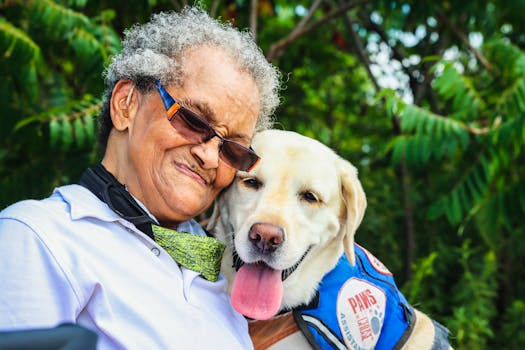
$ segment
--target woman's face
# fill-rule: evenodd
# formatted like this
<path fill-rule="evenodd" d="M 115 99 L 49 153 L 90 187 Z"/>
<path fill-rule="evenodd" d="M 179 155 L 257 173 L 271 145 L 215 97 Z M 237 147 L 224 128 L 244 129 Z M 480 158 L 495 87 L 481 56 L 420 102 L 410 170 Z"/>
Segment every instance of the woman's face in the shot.
<path fill-rule="evenodd" d="M 127 128 L 126 151 L 121 153 L 115 175 L 119 181 L 125 184 L 130 192 L 143 203 L 158 220 L 165 225 L 173 225 L 192 218 L 206 210 L 221 190 L 230 184 L 236 171 L 219 157 L 218 149 L 220 140 L 216 137 L 204 143 L 194 144 L 183 137 L 168 121 L 166 111 L 158 91 L 154 90 L 146 95 L 139 96 L 135 101 L 138 105 L 132 114 Z M 218 48 L 203 46 L 188 51 L 184 58 L 182 86 L 165 86 L 166 90 L 181 104 L 207 120 L 219 135 L 249 147 L 259 112 L 259 93 L 254 80 L 248 73 L 240 71 L 229 57 Z"/>

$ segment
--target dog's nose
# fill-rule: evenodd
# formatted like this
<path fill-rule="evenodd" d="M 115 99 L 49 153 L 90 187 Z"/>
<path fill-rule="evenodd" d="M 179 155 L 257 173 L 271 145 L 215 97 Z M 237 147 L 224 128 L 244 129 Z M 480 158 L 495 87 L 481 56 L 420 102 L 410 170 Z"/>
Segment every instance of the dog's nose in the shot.
<path fill-rule="evenodd" d="M 249 240 L 256 248 L 260 253 L 269 253 L 273 252 L 281 245 L 284 240 L 284 233 L 282 228 L 278 226 L 270 224 L 258 223 L 251 226 L 249 233 Z"/>

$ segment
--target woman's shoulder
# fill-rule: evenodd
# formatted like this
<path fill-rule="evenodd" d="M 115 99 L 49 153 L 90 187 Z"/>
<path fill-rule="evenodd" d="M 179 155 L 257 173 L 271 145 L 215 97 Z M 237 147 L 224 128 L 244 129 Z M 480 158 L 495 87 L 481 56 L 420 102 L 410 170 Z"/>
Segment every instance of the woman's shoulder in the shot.
<path fill-rule="evenodd" d="M 16 202 L 3 209 L 0 213 L 0 219 L 14 219 L 20 221 L 32 221 L 57 218 L 55 216 L 60 214 L 58 213 L 67 211 L 67 205 L 60 194 L 59 190 L 69 186 L 57 187 L 49 197 L 41 199 L 27 199 Z"/>

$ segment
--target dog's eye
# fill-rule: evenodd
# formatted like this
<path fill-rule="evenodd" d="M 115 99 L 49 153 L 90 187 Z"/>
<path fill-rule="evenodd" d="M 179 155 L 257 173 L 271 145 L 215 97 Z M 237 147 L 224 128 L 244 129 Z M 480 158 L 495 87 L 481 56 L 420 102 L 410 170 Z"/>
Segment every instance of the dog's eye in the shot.
<path fill-rule="evenodd" d="M 261 187 L 262 183 L 255 178 L 245 178 L 241 180 L 243 185 L 244 185 L 249 188 L 257 189 Z"/>
<path fill-rule="evenodd" d="M 300 194 L 300 198 L 310 203 L 316 203 L 320 201 L 319 199 L 313 192 L 309 191 L 305 191 Z"/>

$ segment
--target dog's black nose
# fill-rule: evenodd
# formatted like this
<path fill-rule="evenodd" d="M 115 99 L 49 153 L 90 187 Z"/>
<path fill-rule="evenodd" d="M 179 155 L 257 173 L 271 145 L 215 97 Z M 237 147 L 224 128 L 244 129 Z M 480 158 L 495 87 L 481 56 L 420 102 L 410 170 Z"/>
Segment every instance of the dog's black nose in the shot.
<path fill-rule="evenodd" d="M 284 239 L 284 233 L 283 229 L 279 226 L 268 224 L 262 223 L 258 223 L 251 226 L 249 233 L 249 240 L 260 253 L 272 253 L 283 243 Z"/>

